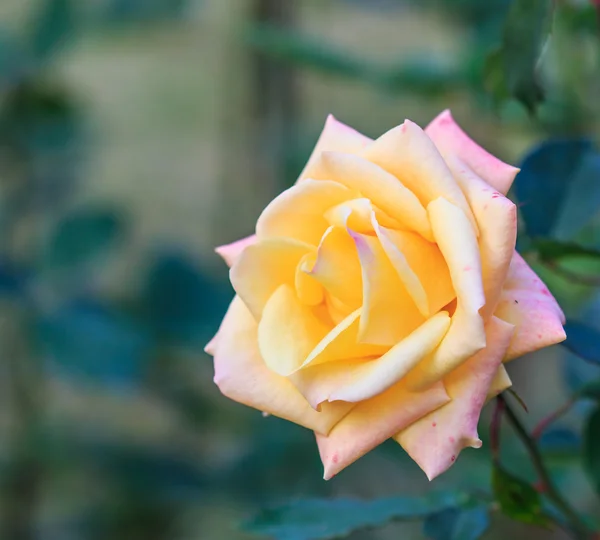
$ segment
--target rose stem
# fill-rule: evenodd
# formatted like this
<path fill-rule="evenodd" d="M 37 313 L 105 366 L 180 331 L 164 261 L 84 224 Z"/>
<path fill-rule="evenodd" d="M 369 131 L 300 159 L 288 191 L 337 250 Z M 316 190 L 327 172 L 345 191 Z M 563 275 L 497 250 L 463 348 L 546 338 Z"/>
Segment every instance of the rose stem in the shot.
<path fill-rule="evenodd" d="M 559 418 L 565 414 L 572 408 L 576 401 L 576 398 L 571 398 L 565 403 L 553 412 L 547 416 L 542 419 L 534 428 L 531 435 L 533 439 L 539 439 L 545 430 L 554 422 Z"/>
<path fill-rule="evenodd" d="M 504 404 L 504 410 L 507 418 L 519 438 L 526 448 L 530 456 L 533 465 L 540 480 L 545 488 L 545 494 L 550 501 L 560 510 L 568 521 L 577 539 L 586 540 L 591 538 L 591 532 L 579 515 L 561 495 L 554 485 L 548 472 L 545 466 L 540 452 L 534 440 L 528 433 L 514 411 L 501 394 L 496 398 Z"/>

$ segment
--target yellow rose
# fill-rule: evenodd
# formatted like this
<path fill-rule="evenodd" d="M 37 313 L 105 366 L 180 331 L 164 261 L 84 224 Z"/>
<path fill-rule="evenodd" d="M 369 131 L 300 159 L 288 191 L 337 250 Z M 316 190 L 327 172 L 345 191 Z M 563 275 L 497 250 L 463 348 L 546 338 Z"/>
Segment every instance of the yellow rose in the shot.
<path fill-rule="evenodd" d="M 231 267 L 230 276 L 236 294 L 217 334 L 205 349 L 214 356 L 216 382 L 224 396 L 315 430 L 326 480 L 392 436 L 432 479 L 447 469 L 465 446 L 481 447 L 476 428 L 483 404 L 511 384 L 502 362 L 564 340 L 564 315 L 547 288 L 516 252 L 516 207 L 505 195 L 519 170 L 502 162 L 471 141 L 446 110 L 424 130 L 409 120 L 373 141 L 330 117 L 298 182 L 271 202 L 257 220 L 256 235 L 217 249 Z"/>

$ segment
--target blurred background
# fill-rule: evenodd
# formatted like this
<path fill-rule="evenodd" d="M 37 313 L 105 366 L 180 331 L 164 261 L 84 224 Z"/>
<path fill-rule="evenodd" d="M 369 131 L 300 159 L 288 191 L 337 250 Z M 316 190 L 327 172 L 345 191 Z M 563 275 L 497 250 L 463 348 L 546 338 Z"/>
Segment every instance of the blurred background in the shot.
<path fill-rule="evenodd" d="M 295 181 L 329 113 L 373 137 L 409 118 L 423 126 L 443 109 L 450 108 L 456 120 L 484 147 L 510 163 L 520 164 L 534 146 L 550 137 L 599 137 L 600 53 L 595 14 L 591 2 L 565 2 L 544 55 L 545 99 L 535 120 L 517 100 L 497 101 L 484 87 L 486 59 L 499 43 L 510 0 L 444 0 L 0 0 L 0 538 L 4 540 L 241 540 L 253 538 L 238 527 L 261 506 L 306 496 L 379 496 L 420 493 L 455 485 L 488 489 L 490 474 L 486 410 L 480 429 L 485 449 L 465 451 L 455 466 L 432 486 L 396 443 L 385 444 L 329 482 L 325 483 L 312 433 L 224 399 L 212 382 L 212 361 L 201 349 L 216 330 L 232 296 L 225 267 L 212 248 L 252 233 L 259 212 L 272 198 Z M 528 425 L 562 403 L 573 389 L 591 377 L 589 366 L 557 346 L 508 366 L 516 389 L 529 406 Z M 579 467 L 579 426 L 587 408 L 575 410 L 542 441 L 554 474 L 574 503 L 593 513 L 599 503 Z M 559 235 L 599 248 L 600 167 L 597 154 L 592 154 L 561 219 Z M 569 314 L 600 322 L 600 302 L 594 288 L 568 278 L 575 270 L 598 276 L 598 260 L 572 260 L 565 274 L 537 262 L 531 259 Z M 565 538 L 495 516 L 490 538 Z M 424 538 L 420 525 L 403 523 L 352 535 L 351 540 Z M 505 428 L 503 448 L 512 471 L 534 480 L 523 450 Z M 585 225 L 581 220 L 582 203 L 587 208 Z"/>

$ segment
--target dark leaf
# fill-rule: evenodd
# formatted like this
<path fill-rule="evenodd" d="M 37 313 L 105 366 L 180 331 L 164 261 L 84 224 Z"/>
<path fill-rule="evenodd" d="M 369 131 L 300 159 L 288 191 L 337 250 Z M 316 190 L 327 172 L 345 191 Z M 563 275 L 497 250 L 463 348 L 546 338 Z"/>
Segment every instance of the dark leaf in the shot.
<path fill-rule="evenodd" d="M 143 307 L 155 334 L 164 339 L 184 342 L 189 344 L 207 337 L 202 334 L 202 329 L 224 311 L 230 296 L 227 288 L 219 286 L 212 277 L 203 272 L 193 261 L 183 254 L 165 253 L 156 258 L 150 268 L 143 294 Z"/>
<path fill-rule="evenodd" d="M 565 331 L 568 338 L 561 344 L 573 353 L 585 360 L 600 366 L 600 331 L 594 328 L 577 321 L 569 320 L 565 325 Z"/>
<path fill-rule="evenodd" d="M 577 393 L 578 397 L 583 398 L 594 400 L 600 402 L 600 379 L 596 379 L 585 384 L 579 389 Z"/>
<path fill-rule="evenodd" d="M 126 386 L 137 385 L 143 376 L 151 342 L 149 336 L 130 319 L 123 314 L 96 302 L 75 302 L 66 306 L 39 322 L 38 328 L 40 345 L 43 352 L 60 374 L 67 376 L 84 377 L 92 382 L 117 386 Z"/>
<path fill-rule="evenodd" d="M 534 240 L 532 245 L 537 251 L 540 258 L 545 261 L 551 262 L 568 257 L 584 257 L 600 259 L 600 250 L 583 246 L 570 242 L 563 242 L 547 238 L 540 238 Z"/>
<path fill-rule="evenodd" d="M 539 440 L 540 447 L 544 452 L 561 453 L 569 453 L 578 452 L 581 444 L 581 441 L 579 435 L 570 429 L 561 427 L 554 427 L 543 432 Z"/>
<path fill-rule="evenodd" d="M 498 502 L 503 513 L 511 519 L 525 523 L 546 526 L 549 524 L 548 518 L 543 514 L 540 495 L 531 485 L 509 473 L 500 466 L 495 464 L 492 475 L 492 484 L 495 497 Z"/>
<path fill-rule="evenodd" d="M 389 520 L 414 519 L 422 518 L 445 509 L 464 505 L 468 503 L 470 497 L 459 493 L 443 493 L 420 497 L 399 497 L 368 501 L 348 499 L 321 500 L 317 499 L 302 500 L 264 511 L 250 522 L 245 524 L 244 529 L 250 532 L 270 536 L 277 540 L 322 540 L 342 538 L 357 530 L 385 525 Z"/>
<path fill-rule="evenodd" d="M 0 88 L 16 84 L 23 74 L 26 65 L 28 60 L 26 53 L 17 39 L 4 28 L 0 28 Z"/>
<path fill-rule="evenodd" d="M 477 540 L 484 534 L 489 525 L 489 520 L 488 509 L 483 506 L 475 506 L 477 507 L 464 509 L 450 508 L 437 513 L 430 516 L 425 520 L 423 530 L 425 535 L 432 540 Z"/>
<path fill-rule="evenodd" d="M 52 235 L 43 262 L 45 268 L 60 269 L 77 266 L 103 254 L 120 240 L 124 234 L 125 224 L 123 219 L 116 209 L 96 207 L 80 209 L 64 218 L 58 225 Z"/>
<path fill-rule="evenodd" d="M 591 482 L 598 494 L 600 494 L 600 408 L 596 408 L 592 413 L 588 419 L 584 429 L 583 440 L 583 461 L 584 467 L 589 477 Z"/>
<path fill-rule="evenodd" d="M 549 235 L 558 219 L 571 179 L 584 159 L 593 149 L 592 143 L 586 139 L 567 139 L 563 140 L 551 140 L 543 143 L 527 155 L 522 164 L 520 172 L 514 186 L 516 196 L 521 204 L 521 212 L 525 222 L 527 233 L 532 237 Z"/>
<path fill-rule="evenodd" d="M 76 30 L 75 11 L 75 7 L 74 0 L 43 0 L 42 5 L 40 10 L 35 12 L 36 18 L 33 23 L 30 41 L 30 48 L 33 56 L 37 61 L 42 62 L 48 59 L 62 47 L 72 36 Z"/>

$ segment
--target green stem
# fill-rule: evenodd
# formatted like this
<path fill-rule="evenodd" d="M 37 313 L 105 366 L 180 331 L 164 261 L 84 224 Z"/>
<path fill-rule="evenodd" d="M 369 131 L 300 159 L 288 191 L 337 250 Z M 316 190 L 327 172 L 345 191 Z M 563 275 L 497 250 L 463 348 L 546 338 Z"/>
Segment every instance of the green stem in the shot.
<path fill-rule="evenodd" d="M 581 517 L 562 496 L 553 483 L 551 478 L 545 466 L 539 449 L 534 440 L 528 433 L 523 425 L 509 404 L 505 400 L 501 394 L 497 399 L 503 403 L 504 411 L 507 418 L 519 438 L 526 448 L 530 457 L 537 474 L 545 489 L 545 495 L 564 516 L 567 520 L 571 529 L 578 540 L 590 540 L 592 537 L 592 533 Z"/>

